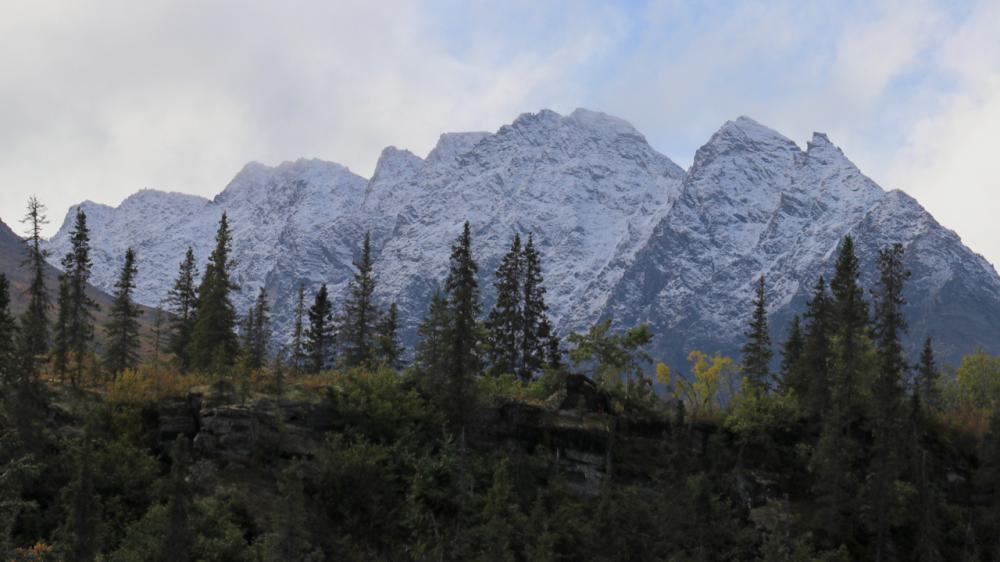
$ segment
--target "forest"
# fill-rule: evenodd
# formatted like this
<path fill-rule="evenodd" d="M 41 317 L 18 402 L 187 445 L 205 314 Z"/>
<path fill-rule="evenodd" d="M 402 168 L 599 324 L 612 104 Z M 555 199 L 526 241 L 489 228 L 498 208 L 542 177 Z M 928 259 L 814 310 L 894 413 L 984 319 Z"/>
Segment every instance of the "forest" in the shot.
<path fill-rule="evenodd" d="M 77 211 L 70 252 L 62 258 L 57 294 L 49 295 L 45 281 L 44 206 L 32 197 L 26 217 L 27 306 L 17 318 L 10 311 L 15 288 L 0 273 L 0 559 L 21 561 L 556 560 L 798 560 L 1000 560 L 1000 358 L 975 351 L 955 367 L 938 365 L 930 338 L 917 358 L 904 354 L 906 253 L 899 244 L 880 251 L 876 286 L 862 287 L 852 238 L 842 239 L 834 271 L 818 273 L 806 313 L 792 322 L 786 341 L 772 342 L 767 310 L 767 278 L 758 278 L 740 357 L 691 349 L 688 365 L 665 365 L 643 351 L 653 336 L 648 326 L 619 327 L 610 319 L 560 338 L 547 315 L 542 260 L 531 237 L 515 236 L 493 279 L 497 302 L 484 311 L 470 226 L 452 243 L 449 273 L 428 305 L 414 350 L 402 348 L 395 304 L 378 302 L 370 238 L 365 235 L 346 301 L 335 311 L 325 286 L 311 296 L 299 289 L 293 332 L 287 340 L 271 332 L 269 297 L 262 289 L 250 311 L 233 308 L 229 222 L 223 213 L 210 259 L 198 265 L 191 250 L 180 257 L 177 278 L 149 330 L 139 326 L 142 310 L 133 298 L 137 274 L 135 252 L 128 249 L 102 324 L 87 290 L 92 267 L 87 216 Z"/>

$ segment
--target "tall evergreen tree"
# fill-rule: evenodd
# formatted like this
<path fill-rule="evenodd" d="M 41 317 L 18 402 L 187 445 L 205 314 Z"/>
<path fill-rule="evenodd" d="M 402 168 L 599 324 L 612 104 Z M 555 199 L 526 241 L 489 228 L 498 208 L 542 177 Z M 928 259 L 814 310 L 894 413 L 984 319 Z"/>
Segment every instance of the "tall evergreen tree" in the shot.
<path fill-rule="evenodd" d="M 481 369 L 481 360 L 478 348 L 480 339 L 479 328 L 479 318 L 481 307 L 477 277 L 478 267 L 472 255 L 471 242 L 471 229 L 468 221 L 466 221 L 461 235 L 452 247 L 449 273 L 445 283 L 450 319 L 450 330 L 448 359 L 449 387 L 449 397 L 448 404 L 451 409 L 452 420 L 461 423 L 465 421 L 471 389 L 472 379 Z"/>
<path fill-rule="evenodd" d="M 171 331 L 167 344 L 168 350 L 177 357 L 183 370 L 191 368 L 191 358 L 189 354 L 189 350 L 196 320 L 198 305 L 198 290 L 196 284 L 198 273 L 193 249 L 188 247 L 184 258 L 179 267 L 179 273 L 167 297 L 168 306 L 173 315 L 171 323 Z"/>
<path fill-rule="evenodd" d="M 334 327 L 332 313 L 332 306 L 329 300 L 327 287 L 324 283 L 315 296 L 314 303 L 308 311 L 309 327 L 306 333 L 306 340 L 305 345 L 308 361 L 309 372 L 318 373 L 330 367 L 333 352 L 334 338 Z"/>
<path fill-rule="evenodd" d="M 773 356 L 772 345 L 767 322 L 765 283 L 765 278 L 762 274 L 757 284 L 755 297 L 752 303 L 754 308 L 746 335 L 747 340 L 742 348 L 743 358 L 743 373 L 752 391 L 759 394 L 767 391 L 770 383 L 770 362 Z"/>
<path fill-rule="evenodd" d="M 82 378 L 86 357 L 89 353 L 94 334 L 94 323 L 93 312 L 98 306 L 86 292 L 91 273 L 92 265 L 90 250 L 89 230 L 84 211 L 78 208 L 75 217 L 74 227 L 70 234 L 71 250 L 61 261 L 63 272 L 60 277 L 60 287 L 58 301 L 58 314 L 55 332 L 53 353 L 55 370 L 61 375 L 65 374 L 71 358 L 73 362 L 72 385 L 77 386 Z"/>
<path fill-rule="evenodd" d="M 53 324 L 51 354 L 52 368 L 59 377 L 60 381 L 64 381 L 69 369 L 70 337 L 69 317 L 70 311 L 70 289 L 68 276 L 64 273 L 59 275 L 59 280 L 56 304 L 57 311 L 56 320 Z M 66 259 L 62 263 L 66 268 Z"/>
<path fill-rule="evenodd" d="M 305 366 L 305 333 L 303 324 L 305 316 L 305 288 L 303 283 L 300 283 L 297 290 L 296 299 L 296 304 L 290 354 L 289 360 L 290 360 L 292 372 L 296 375 L 300 374 Z"/>
<path fill-rule="evenodd" d="M 398 308 L 396 303 L 392 303 L 387 312 L 382 318 L 379 323 L 376 338 L 376 355 L 379 361 L 386 366 L 393 369 L 399 369 L 402 365 L 401 361 L 403 353 L 403 348 L 399 340 L 398 331 Z"/>
<path fill-rule="evenodd" d="M 235 331 L 236 325 L 236 313 L 230 298 L 231 292 L 239 287 L 231 280 L 230 273 L 233 263 L 230 258 L 231 244 L 231 235 L 228 223 L 227 214 L 223 212 L 216 236 L 216 245 L 209 259 L 198 292 L 198 307 L 188 351 L 192 365 L 195 369 L 216 370 L 220 375 L 232 366 L 239 351 L 239 342 Z"/>
<path fill-rule="evenodd" d="M 787 338 L 781 350 L 780 380 L 781 391 L 787 391 L 793 388 L 803 386 L 800 381 L 803 377 L 801 366 L 804 353 L 805 342 L 802 330 L 800 317 L 796 314 L 792 320 Z"/>
<path fill-rule="evenodd" d="M 139 321 L 142 311 L 133 299 L 137 270 L 135 254 L 133 248 L 127 248 L 123 267 L 114 288 L 112 304 L 107 327 L 108 343 L 105 360 L 108 369 L 114 376 L 127 369 L 133 368 L 138 364 L 140 344 L 139 329 Z"/>
<path fill-rule="evenodd" d="M 266 362 L 270 343 L 270 307 L 265 289 L 261 287 L 254 304 L 247 316 L 244 328 L 244 351 L 246 359 L 246 364 L 249 369 L 261 369 Z"/>
<path fill-rule="evenodd" d="M 891 248 L 880 251 L 878 262 L 880 278 L 878 288 L 875 292 L 875 331 L 879 367 L 872 387 L 871 414 L 873 429 L 873 442 L 871 447 L 872 465 L 869 471 L 867 499 L 872 516 L 870 522 L 875 538 L 875 560 L 883 560 L 890 544 L 890 515 L 894 507 L 895 495 L 894 484 L 902 472 L 902 452 L 899 445 L 904 441 L 902 422 L 903 379 L 906 369 L 901 338 L 907 327 L 901 310 L 906 301 L 903 296 L 904 283 L 911 273 L 905 269 L 902 261 L 904 252 L 902 245 L 896 244 Z"/>
<path fill-rule="evenodd" d="M 12 381 L 15 355 L 15 341 L 17 326 L 10 310 L 10 289 L 9 282 L 5 274 L 0 273 L 0 388 Z"/>
<path fill-rule="evenodd" d="M 938 382 L 940 375 L 934 355 L 932 338 L 929 335 L 925 340 L 920 357 L 915 384 L 914 393 L 919 396 L 922 403 L 925 407 L 937 408 L 941 407 L 940 390 L 938 387 Z"/>
<path fill-rule="evenodd" d="M 858 415 L 856 394 L 858 382 L 857 375 L 862 343 L 862 338 L 866 335 L 869 322 L 868 305 L 864 298 L 864 292 L 859 283 L 860 273 L 859 262 L 855 254 L 852 236 L 846 236 L 842 243 L 836 264 L 835 275 L 830 285 L 833 298 L 832 307 L 832 315 L 834 334 L 838 339 L 838 343 L 831 383 L 832 400 L 841 402 L 845 412 L 852 420 Z"/>
<path fill-rule="evenodd" d="M 547 367 L 558 367 L 562 361 L 558 338 L 555 334 L 547 313 L 548 308 L 545 302 L 545 289 L 541 266 L 541 258 L 534 244 L 533 235 L 529 233 L 524 249 L 522 290 L 523 294 L 523 326 L 520 345 L 520 360 L 517 371 L 525 380 Z"/>
<path fill-rule="evenodd" d="M 524 257 L 522 253 L 520 236 L 515 234 L 510 249 L 503 257 L 495 275 L 496 302 L 487 319 L 489 359 L 491 370 L 494 375 L 509 373 L 522 374 L 524 366 L 521 355 L 521 346 L 524 340 L 526 326 L 524 312 L 522 308 L 522 282 L 525 271 Z"/>
<path fill-rule="evenodd" d="M 814 288 L 813 294 L 807 306 L 806 316 L 808 323 L 805 331 L 802 361 L 802 376 L 795 376 L 789 384 L 799 398 L 800 403 L 808 414 L 817 415 L 828 407 L 830 395 L 830 374 L 832 358 L 830 343 L 832 332 L 832 306 L 824 278 L 820 276 Z"/>
<path fill-rule="evenodd" d="M 20 381 L 25 388 L 32 385 L 37 381 L 42 362 L 48 351 L 50 337 L 48 315 L 50 300 L 45 284 L 45 270 L 48 251 L 43 248 L 42 229 L 48 222 L 44 212 L 45 208 L 35 196 L 29 198 L 27 214 L 21 221 L 29 225 L 25 242 L 28 256 L 23 265 L 31 270 L 31 279 L 27 291 L 29 300 L 27 308 L 21 318 L 17 344 Z"/>
<path fill-rule="evenodd" d="M 95 488 L 95 471 L 92 450 L 93 446 L 89 438 L 74 447 L 74 476 L 63 492 L 63 498 L 66 509 L 66 518 L 57 533 L 63 546 L 62 551 L 62 559 L 68 562 L 92 562 L 99 553 L 102 533 L 102 510 L 100 497 Z"/>
<path fill-rule="evenodd" d="M 447 300 L 439 291 L 435 291 L 431 299 L 428 311 L 424 319 L 418 328 L 419 341 L 416 348 L 416 366 L 422 373 L 425 379 L 438 389 L 446 387 L 442 378 L 446 373 L 450 330 L 450 319 Z"/>
<path fill-rule="evenodd" d="M 339 338 L 342 345 L 342 358 L 346 367 L 369 366 L 375 361 L 374 345 L 376 326 L 379 315 L 373 300 L 375 285 L 372 267 L 370 233 L 366 232 L 363 240 L 361 260 L 354 264 L 356 271 L 348 287 L 348 294 L 340 321 Z"/>

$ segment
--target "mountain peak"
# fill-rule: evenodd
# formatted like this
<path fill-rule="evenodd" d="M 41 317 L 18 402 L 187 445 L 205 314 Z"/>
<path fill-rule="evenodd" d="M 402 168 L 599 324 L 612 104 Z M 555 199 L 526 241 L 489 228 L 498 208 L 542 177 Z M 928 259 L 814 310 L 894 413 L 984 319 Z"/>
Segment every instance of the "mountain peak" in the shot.
<path fill-rule="evenodd" d="M 454 161 L 457 157 L 470 151 L 477 144 L 482 140 L 490 135 L 490 133 L 477 131 L 475 132 L 468 132 L 446 133 L 440 135 L 438 142 L 428 155 L 426 159 L 427 163 L 437 164 Z"/>
<path fill-rule="evenodd" d="M 577 108 L 572 112 L 568 118 L 578 123 L 585 128 L 598 131 L 604 131 L 615 134 L 641 135 L 630 123 L 625 120 L 602 112 L 581 108 Z"/>
<path fill-rule="evenodd" d="M 725 123 L 713 136 L 709 143 L 717 142 L 728 143 L 745 143 L 749 142 L 764 143 L 786 147 L 795 147 L 795 143 L 787 137 L 747 116 L 741 116 L 736 119 Z"/>

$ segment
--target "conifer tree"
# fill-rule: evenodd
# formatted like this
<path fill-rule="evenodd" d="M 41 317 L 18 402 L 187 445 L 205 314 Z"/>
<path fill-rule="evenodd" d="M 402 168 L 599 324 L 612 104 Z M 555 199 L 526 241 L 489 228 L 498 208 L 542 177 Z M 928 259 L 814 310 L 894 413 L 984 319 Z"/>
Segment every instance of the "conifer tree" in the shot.
<path fill-rule="evenodd" d="M 63 498 L 66 509 L 66 518 L 57 533 L 64 547 L 61 552 L 63 561 L 72 562 L 92 562 L 99 552 L 102 531 L 101 502 L 94 484 L 95 478 L 92 454 L 93 446 L 89 438 L 75 446 L 74 454 L 74 476 L 64 491 Z"/>
<path fill-rule="evenodd" d="M 16 323 L 10 311 L 10 288 L 8 279 L 4 273 L 0 273 L 0 388 L 11 382 L 15 356 Z"/>
<path fill-rule="evenodd" d="M 440 377 L 445 375 L 450 329 L 450 319 L 447 300 L 439 291 L 435 291 L 431 299 L 427 314 L 418 328 L 419 343 L 416 348 L 416 366 L 423 374 L 426 379 L 432 379 L 438 383 L 434 386 L 445 387 Z"/>
<path fill-rule="evenodd" d="M 297 290 L 295 312 L 291 345 L 290 361 L 293 374 L 297 375 L 301 373 L 305 365 L 305 334 L 303 322 L 305 315 L 305 310 L 304 306 L 305 298 L 305 288 L 303 283 L 300 283 Z"/>
<path fill-rule="evenodd" d="M 529 233 L 528 240 L 524 247 L 524 268 L 522 289 L 523 293 L 523 326 L 520 345 L 520 363 L 517 372 L 526 380 L 546 367 L 559 368 L 561 361 L 558 338 L 555 334 L 547 313 L 548 308 L 545 302 L 545 290 L 541 267 L 540 255 L 534 245 L 533 235 Z"/>
<path fill-rule="evenodd" d="M 975 514 L 984 544 L 980 547 L 982 551 L 980 560 L 1000 560 L 1000 535 L 996 534 L 1000 526 L 1000 409 L 991 414 L 987 432 L 981 443 L 979 454 L 980 464 L 974 476 L 975 491 L 980 500 Z"/>
<path fill-rule="evenodd" d="M 57 302 L 58 312 L 54 333 L 53 348 L 53 367 L 61 377 L 65 376 L 71 358 L 74 363 L 71 381 L 74 386 L 78 385 L 82 376 L 86 357 L 89 352 L 94 333 L 94 324 L 93 311 L 98 307 L 86 292 L 91 273 L 92 263 L 90 256 L 89 230 L 84 211 L 78 208 L 75 217 L 74 227 L 70 234 L 71 250 L 61 261 L 62 271 L 59 281 L 59 290 Z"/>
<path fill-rule="evenodd" d="M 477 277 L 478 267 L 472 255 L 471 244 L 471 229 L 468 221 L 466 221 L 461 235 L 452 247 L 449 273 L 445 283 L 450 321 L 449 348 L 448 352 L 449 396 L 448 404 L 452 411 L 452 420 L 461 423 L 465 421 L 472 379 L 478 373 L 481 366 L 481 360 L 478 349 L 480 337 L 479 330 L 479 317 L 481 310 Z"/>
<path fill-rule="evenodd" d="M 168 306 L 173 315 L 171 323 L 171 331 L 167 344 L 168 350 L 174 354 L 179 360 L 183 371 L 191 368 L 191 358 L 189 353 L 198 307 L 198 291 L 196 285 L 198 274 L 194 253 L 192 248 L 188 246 L 184 260 L 180 264 L 178 276 L 168 294 L 167 299 Z"/>
<path fill-rule="evenodd" d="M 800 403 L 809 414 L 818 415 L 828 406 L 830 395 L 830 366 L 832 359 L 832 352 L 830 348 L 830 338 L 832 334 L 832 307 L 824 278 L 820 276 L 816 284 L 811 298 L 807 306 L 806 317 L 809 322 L 805 331 L 802 361 L 803 377 L 796 377 L 789 383 L 799 398 Z"/>
<path fill-rule="evenodd" d="M 313 560 L 306 524 L 304 504 L 305 500 L 301 470 L 298 466 L 291 466 L 282 473 L 278 485 L 280 499 L 273 513 L 272 532 L 264 539 L 264 562 L 282 562 L 294 560 Z"/>
<path fill-rule="evenodd" d="M 233 263 L 230 258 L 231 244 L 231 236 L 228 223 L 227 214 L 223 213 L 216 236 L 216 245 L 209 259 L 198 292 L 198 307 L 191 339 L 188 349 L 192 366 L 197 369 L 217 371 L 221 375 L 227 369 L 232 366 L 239 351 L 239 343 L 235 332 L 236 324 L 236 314 L 230 298 L 231 292 L 239 287 L 231 280 L 230 273 Z"/>
<path fill-rule="evenodd" d="M 938 387 L 938 381 L 940 374 L 937 367 L 933 349 L 932 337 L 928 336 L 925 340 L 920 357 L 915 383 L 914 393 L 919 396 L 923 405 L 932 408 L 938 408 L 941 406 L 940 391 Z"/>
<path fill-rule="evenodd" d="M 309 372 L 318 373 L 328 368 L 331 362 L 334 333 L 334 329 L 331 304 L 329 300 L 327 287 L 324 283 L 315 296 L 314 303 L 308 311 L 309 327 L 306 333 L 306 340 L 305 347 L 308 359 Z"/>
<path fill-rule="evenodd" d="M 143 313 L 133 299 L 137 269 L 135 262 L 135 253 L 132 248 L 128 248 L 125 255 L 125 260 L 113 293 L 113 301 L 106 330 L 108 337 L 108 348 L 106 352 L 105 361 L 108 369 L 114 376 L 127 369 L 133 368 L 138 364 L 140 343 L 138 319 Z"/>
<path fill-rule="evenodd" d="M 856 410 L 858 406 L 856 398 L 857 382 L 857 375 L 862 339 L 866 334 L 869 321 L 867 303 L 864 298 L 864 290 L 859 286 L 860 270 L 859 262 L 854 252 L 854 244 L 851 236 L 846 236 L 842 243 L 836 264 L 835 275 L 830 285 L 833 298 L 832 307 L 833 330 L 839 341 L 831 379 L 832 400 L 841 402 L 848 416 L 853 419 L 857 414 Z"/>
<path fill-rule="evenodd" d="M 868 501 L 872 517 L 870 523 L 875 536 L 875 560 L 881 560 L 885 556 L 890 537 L 890 514 L 894 506 L 894 485 L 902 470 L 902 452 L 899 446 L 904 440 L 901 427 L 902 415 L 903 378 L 906 368 L 901 339 L 907 327 L 901 310 L 906 301 L 903 296 L 904 283 L 911 273 L 905 269 L 902 261 L 904 250 L 899 243 L 890 248 L 880 251 L 878 262 L 880 277 L 879 286 L 875 294 L 875 332 L 879 367 L 873 384 L 871 418 L 873 426 L 873 442 L 871 446 L 872 465 L 869 471 Z"/>
<path fill-rule="evenodd" d="M 754 309 L 746 335 L 747 340 L 742 348 L 743 358 L 743 372 L 750 387 L 753 392 L 758 394 L 767 392 L 771 375 L 769 366 L 773 355 L 772 346 L 768 328 L 765 295 L 765 278 L 763 274 L 759 279 L 754 300 L 752 302 Z"/>
<path fill-rule="evenodd" d="M 249 369 L 259 369 L 263 367 L 266 361 L 270 342 L 270 309 L 266 291 L 262 286 L 253 306 L 247 315 L 244 330 L 244 352 L 246 356 L 246 364 Z"/>
<path fill-rule="evenodd" d="M 398 308 L 396 303 L 392 303 L 389 308 L 388 312 L 383 316 L 379 323 L 376 338 L 376 355 L 379 361 L 384 365 L 392 369 L 399 369 L 402 365 L 401 360 L 403 352 L 403 348 L 399 341 L 398 330 Z"/>
<path fill-rule="evenodd" d="M 782 348 L 780 371 L 782 391 L 787 391 L 793 388 L 801 388 L 803 375 L 801 367 L 805 344 L 801 326 L 801 321 L 799 316 L 795 314 L 790 325 L 788 338 Z"/>
<path fill-rule="evenodd" d="M 65 380 L 69 367 L 69 348 L 70 330 L 69 326 L 70 300 L 70 290 L 68 276 L 64 273 L 59 275 L 59 286 L 56 303 L 57 311 L 56 320 L 53 324 L 51 358 L 53 371 L 59 376 L 60 381 Z M 62 263 L 66 268 L 66 259 Z"/>
<path fill-rule="evenodd" d="M 29 198 L 27 214 L 21 221 L 28 224 L 28 230 L 25 242 L 28 256 L 23 265 L 31 270 L 31 279 L 27 292 L 29 299 L 27 308 L 20 320 L 17 348 L 20 381 L 25 388 L 34 385 L 38 378 L 41 364 L 48 351 L 50 333 L 49 329 L 48 312 L 50 301 L 45 284 L 45 270 L 48 251 L 43 248 L 42 229 L 48 222 L 44 213 L 45 208 L 37 198 L 33 196 Z"/>
<path fill-rule="evenodd" d="M 524 368 L 521 352 L 526 336 L 526 321 L 522 305 L 522 282 L 525 272 L 525 261 L 522 253 L 520 236 L 515 234 L 510 249 L 503 257 L 495 275 L 496 302 L 487 318 L 489 361 L 493 375 L 522 373 Z"/>
<path fill-rule="evenodd" d="M 373 363 L 375 355 L 374 350 L 375 331 L 378 313 L 373 300 L 375 285 L 372 268 L 370 234 L 366 232 L 363 242 L 361 260 L 354 264 L 357 271 L 348 286 L 348 293 L 340 323 L 339 337 L 342 345 L 342 357 L 346 367 L 369 366 Z"/>

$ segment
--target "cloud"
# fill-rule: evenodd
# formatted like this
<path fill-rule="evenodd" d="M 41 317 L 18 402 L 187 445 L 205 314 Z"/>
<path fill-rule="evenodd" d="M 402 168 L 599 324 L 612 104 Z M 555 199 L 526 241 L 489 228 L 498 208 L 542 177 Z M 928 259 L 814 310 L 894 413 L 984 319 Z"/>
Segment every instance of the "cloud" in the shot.
<path fill-rule="evenodd" d="M 805 2 L 795 1 L 692 3 L 672 0 L 620 3 L 563 0 L 472 3 L 456 1 L 334 2 L 295 0 L 279 3 L 177 0 L 107 0 L 99 4 L 13 0 L 0 20 L 0 203 L 0 217 L 12 223 L 32 192 L 47 202 L 57 223 L 68 206 L 85 198 L 113 204 L 143 186 L 213 195 L 250 159 L 270 163 L 301 157 L 318 157 L 343 163 L 365 176 L 383 147 L 390 144 L 426 154 L 442 131 L 494 130 L 520 113 L 547 107 L 564 112 L 583 105 L 629 119 L 655 146 L 683 166 L 690 163 L 697 148 L 726 120 L 746 113 L 803 143 L 814 130 L 827 132 L 863 170 L 886 187 L 907 189 L 946 225 L 956 229 L 973 248 L 1000 264 L 1000 240 L 993 241 L 992 218 L 998 215 L 991 124 L 999 122 L 1000 6 L 993 0 L 905 0 Z"/>
<path fill-rule="evenodd" d="M 0 30 L 0 148 L 0 215 L 10 223 L 20 212 L 28 193 L 37 193 L 58 217 L 71 204 L 86 198 L 114 204 L 142 186 L 213 195 L 250 159 L 272 163 L 308 155 L 345 163 L 361 174 L 369 174 L 382 148 L 390 143 L 426 153 L 444 130 L 494 129 L 519 113 L 550 105 L 570 107 L 581 95 L 577 69 L 614 43 L 621 27 L 615 10 L 595 6 L 553 27 L 552 18 L 575 11 L 555 3 L 544 13 L 516 3 L 470 11 L 458 4 L 295 1 L 279 3 L 108 0 L 98 9 L 80 4 L 18 3 L 6 12 Z M 472 21 L 451 19 L 450 12 L 463 10 Z M 540 13 L 538 19 L 519 19 L 520 13 Z M 506 23 L 498 32 L 491 25 L 499 20 Z"/>
<path fill-rule="evenodd" d="M 984 1 L 974 7 L 964 21 L 949 37 L 934 57 L 933 63 L 950 84 L 934 102 L 936 110 L 915 121 L 908 131 L 904 145 L 892 159 L 887 175 L 889 183 L 913 194 L 945 225 L 957 230 L 967 244 L 986 255 L 995 264 L 1000 263 L 1000 243 L 995 225 L 1000 213 L 1000 161 L 997 157 L 997 129 L 1000 124 L 1000 34 L 1000 4 Z"/>

